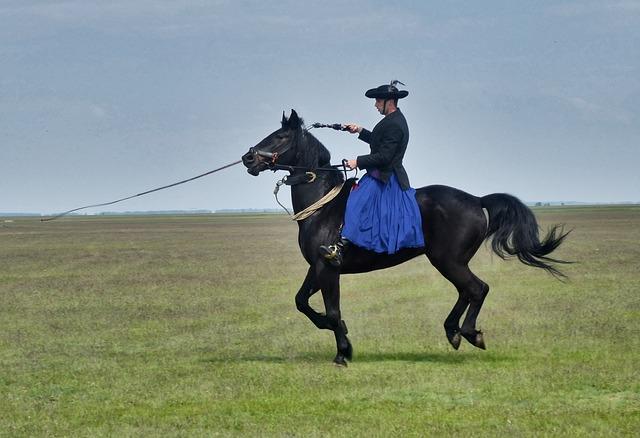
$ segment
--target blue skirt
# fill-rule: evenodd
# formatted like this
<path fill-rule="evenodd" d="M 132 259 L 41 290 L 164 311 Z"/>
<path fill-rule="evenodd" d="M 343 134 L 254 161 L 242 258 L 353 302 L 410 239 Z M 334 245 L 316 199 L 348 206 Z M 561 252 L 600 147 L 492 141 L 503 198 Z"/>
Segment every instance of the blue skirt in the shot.
<path fill-rule="evenodd" d="M 411 188 L 403 192 L 395 175 L 392 175 L 389 182 L 385 183 L 366 173 L 357 185 L 353 187 L 348 199 L 342 236 L 356 245 L 375 252 L 392 254 L 405 247 L 425 247 L 420 213 L 415 196 L 415 189 Z"/>

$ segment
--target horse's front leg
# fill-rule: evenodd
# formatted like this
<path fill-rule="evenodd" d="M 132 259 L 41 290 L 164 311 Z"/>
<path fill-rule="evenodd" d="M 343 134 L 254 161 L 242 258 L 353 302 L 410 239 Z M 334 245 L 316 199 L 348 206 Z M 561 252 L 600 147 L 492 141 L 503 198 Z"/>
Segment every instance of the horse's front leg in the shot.
<path fill-rule="evenodd" d="M 327 318 L 323 315 L 315 311 L 309 304 L 310 297 L 316 293 L 320 289 L 317 282 L 315 273 L 312 267 L 310 267 L 304 281 L 295 298 L 296 306 L 298 310 L 309 318 L 313 324 L 320 329 L 330 329 Z"/>
<path fill-rule="evenodd" d="M 322 294 L 325 307 L 328 328 L 333 331 L 336 339 L 337 353 L 334 359 L 335 364 L 341 366 L 347 366 L 347 360 L 351 360 L 353 352 L 352 346 L 347 336 L 348 331 L 345 322 L 341 319 L 340 302 L 340 287 L 339 280 L 340 274 L 335 268 L 328 266 L 322 261 L 316 267 L 316 275 Z"/>

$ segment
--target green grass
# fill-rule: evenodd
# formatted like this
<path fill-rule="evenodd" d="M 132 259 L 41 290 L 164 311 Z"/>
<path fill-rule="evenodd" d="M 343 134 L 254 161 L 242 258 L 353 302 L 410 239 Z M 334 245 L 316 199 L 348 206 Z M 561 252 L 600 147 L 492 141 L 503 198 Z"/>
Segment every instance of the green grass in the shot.
<path fill-rule="evenodd" d="M 464 342 L 459 352 L 450 349 L 441 326 L 456 298 L 455 290 L 422 258 L 385 271 L 342 278 L 342 309 L 355 350 L 354 360 L 346 370 L 330 365 L 336 348 L 331 332 L 320 331 L 295 309 L 294 296 L 307 270 L 296 245 L 297 226 L 281 216 L 113 217 L 72 218 L 46 223 L 20 217 L 0 224 L 0 436 L 456 436 L 464 434 L 474 436 L 633 436 L 640 427 L 639 355 L 640 347 L 640 207 L 575 208 L 535 209 L 543 225 L 562 221 L 575 230 L 556 255 L 579 262 L 564 268 L 571 281 L 562 284 L 541 271 L 493 256 L 483 247 L 471 266 L 492 288 L 479 319 L 489 350 L 480 351 Z M 311 303 L 322 310 L 319 295 Z"/>

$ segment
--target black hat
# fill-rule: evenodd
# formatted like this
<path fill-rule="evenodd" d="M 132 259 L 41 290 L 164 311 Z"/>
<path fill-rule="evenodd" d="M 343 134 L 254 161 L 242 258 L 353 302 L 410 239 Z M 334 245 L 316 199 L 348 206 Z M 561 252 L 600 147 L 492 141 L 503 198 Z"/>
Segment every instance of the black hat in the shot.
<path fill-rule="evenodd" d="M 401 82 L 397 80 L 393 80 L 389 85 L 382 85 L 376 88 L 373 88 L 366 91 L 365 96 L 369 98 L 392 99 L 401 99 L 405 97 L 409 94 L 407 90 L 397 90 L 396 84 L 406 85 Z"/>

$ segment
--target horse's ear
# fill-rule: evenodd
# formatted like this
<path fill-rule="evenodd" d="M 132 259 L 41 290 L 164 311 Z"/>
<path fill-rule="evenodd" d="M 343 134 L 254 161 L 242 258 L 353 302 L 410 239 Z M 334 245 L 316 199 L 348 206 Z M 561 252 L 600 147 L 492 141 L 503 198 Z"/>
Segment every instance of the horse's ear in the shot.
<path fill-rule="evenodd" d="M 296 128 L 300 126 L 300 120 L 298 115 L 294 109 L 292 109 L 291 112 L 291 114 L 288 121 L 289 125 L 290 126 Z"/>
<path fill-rule="evenodd" d="M 285 117 L 285 112 L 283 111 L 281 123 L 283 127 L 286 126 L 287 122 L 286 115 Z"/>

